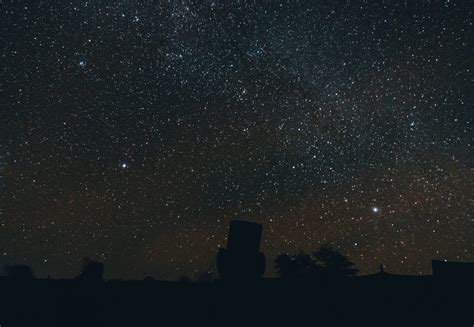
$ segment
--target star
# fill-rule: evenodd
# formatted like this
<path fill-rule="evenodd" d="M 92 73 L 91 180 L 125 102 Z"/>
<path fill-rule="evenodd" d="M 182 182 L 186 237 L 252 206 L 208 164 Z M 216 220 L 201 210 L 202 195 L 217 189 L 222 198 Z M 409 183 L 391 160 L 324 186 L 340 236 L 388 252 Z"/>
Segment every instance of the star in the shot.
<path fill-rule="evenodd" d="M 25 252 L 39 276 L 51 273 L 70 278 L 78 256 L 82 254 L 117 263 L 105 275 L 139 277 L 146 271 L 155 271 L 157 278 L 173 279 L 207 269 L 215 247 L 226 239 L 228 221 L 235 218 L 262 223 L 266 255 L 271 261 L 279 254 L 297 248 L 313 252 L 315 245 L 331 241 L 355 261 L 362 274 L 370 273 L 382 257 L 397 273 L 431 272 L 429 257 L 472 260 L 474 241 L 467 231 L 474 221 L 467 207 L 472 181 L 472 146 L 469 83 L 474 67 L 469 59 L 469 6 L 463 3 L 441 10 L 442 5 L 425 6 L 417 4 L 347 5 L 344 10 L 314 1 L 295 6 L 220 1 L 210 0 L 208 6 L 188 1 L 171 1 L 170 5 L 158 5 L 150 1 L 115 1 L 114 10 L 100 1 L 88 1 L 87 10 L 72 6 L 56 8 L 54 21 L 39 20 L 39 14 L 49 14 L 49 5 L 12 13 L 5 34 L 10 47 L 1 53 L 7 65 L 1 75 L 7 87 L 3 103 L 8 124 L 0 125 L 8 137 L 0 149 L 0 188 L 5 194 L 0 202 L 1 261 L 23 259 Z M 392 239 L 413 243 L 402 265 L 393 252 Z M 23 40 L 14 40 L 16 29 L 27 30 L 35 18 L 35 33 Z M 133 232 L 115 221 L 133 222 Z M 147 253 L 158 249 L 151 267 Z M 413 38 L 406 33 L 413 30 L 425 31 Z M 269 278 L 275 273 L 272 264 L 267 270 Z M 106 234 L 108 242 L 94 242 Z M 48 109 L 43 114 L 33 103 Z M 434 253 L 439 246 L 447 252 Z M 176 274 L 175 262 L 182 264 Z"/>

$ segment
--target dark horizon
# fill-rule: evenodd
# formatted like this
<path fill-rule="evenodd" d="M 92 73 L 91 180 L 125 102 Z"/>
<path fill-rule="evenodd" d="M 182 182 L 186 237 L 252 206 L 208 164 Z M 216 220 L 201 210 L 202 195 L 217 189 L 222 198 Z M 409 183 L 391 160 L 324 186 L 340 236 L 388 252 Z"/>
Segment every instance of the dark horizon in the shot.
<path fill-rule="evenodd" d="M 170 281 L 179 282 L 183 280 L 188 280 L 191 282 L 198 282 L 202 275 L 207 274 L 211 280 L 218 279 L 219 276 L 216 265 L 216 259 L 212 260 L 209 269 L 198 272 L 192 275 L 187 275 L 183 274 L 174 279 L 159 278 L 160 274 L 156 275 L 146 274 L 146 272 L 142 272 L 139 277 L 114 276 L 110 276 L 106 262 L 102 262 L 91 257 L 83 257 L 76 272 L 66 276 L 55 275 L 50 272 L 47 272 L 40 275 L 35 271 L 34 266 L 24 262 L 13 262 L 5 263 L 0 269 L 0 277 L 8 277 L 8 267 L 31 267 L 32 276 L 36 279 L 74 279 L 78 277 L 86 261 L 97 262 L 104 264 L 104 280 L 117 280 L 130 281 L 134 280 L 139 281 L 150 277 L 157 281 Z M 432 268 L 428 273 L 410 274 L 397 273 L 390 270 L 391 269 L 381 262 L 376 269 L 370 270 L 366 267 L 354 266 L 358 270 L 354 277 L 367 277 L 372 275 L 376 275 L 383 272 L 389 275 L 398 276 L 413 276 L 424 277 L 433 276 Z M 262 278 L 281 278 L 275 267 L 276 261 L 276 257 L 271 258 L 265 257 L 266 267 L 266 271 Z M 450 263 L 454 262 L 446 259 L 426 258 L 431 268 L 434 261 Z M 288 252 L 284 252 L 278 255 L 286 254 L 293 255 L 306 252 L 299 250 L 293 253 Z M 469 261 L 454 261 L 458 263 L 472 263 Z M 217 251 L 213 255 L 217 255 Z M 349 261 L 352 258 L 348 257 Z"/>
<path fill-rule="evenodd" d="M 294 255 L 280 254 L 274 262 L 280 278 L 273 279 L 262 278 L 265 271 L 265 254 L 259 251 L 263 226 L 250 221 L 234 220 L 230 222 L 227 246 L 219 249 L 216 255 L 217 276 L 206 276 L 196 282 L 184 277 L 174 282 L 165 282 L 148 277 L 143 280 L 104 280 L 104 264 L 86 259 L 80 274 L 72 280 L 35 279 L 30 267 L 20 265 L 8 267 L 8 276 L 0 279 L 2 294 L 0 301 L 0 323 L 9 326 L 29 326 L 33 323 L 38 326 L 117 326 L 169 324 L 177 325 L 218 326 L 228 325 L 275 326 L 301 325 L 360 326 L 444 326 L 469 327 L 474 321 L 474 262 L 467 263 L 432 261 L 433 276 L 411 276 L 393 275 L 385 272 L 382 265 L 379 273 L 368 276 L 356 276 L 358 270 L 350 259 L 329 245 L 324 245 L 309 254 L 300 251 Z"/>

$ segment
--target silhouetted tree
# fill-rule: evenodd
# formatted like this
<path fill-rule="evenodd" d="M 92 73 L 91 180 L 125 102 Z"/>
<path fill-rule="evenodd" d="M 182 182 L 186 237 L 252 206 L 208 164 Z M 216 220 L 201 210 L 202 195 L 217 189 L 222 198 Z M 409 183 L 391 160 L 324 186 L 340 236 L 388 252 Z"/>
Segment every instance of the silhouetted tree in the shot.
<path fill-rule="evenodd" d="M 321 246 L 318 250 L 313 252 L 312 255 L 315 264 L 318 268 L 319 271 L 324 271 L 330 276 L 354 276 L 357 274 L 358 270 L 354 267 L 354 263 L 345 256 L 328 245 L 326 244 Z"/>
<path fill-rule="evenodd" d="M 281 278 L 312 276 L 314 277 L 319 275 L 334 276 L 354 276 L 358 270 L 354 268 L 354 263 L 350 261 L 347 257 L 327 245 L 324 245 L 310 255 L 300 251 L 294 255 L 282 254 L 278 255 L 275 260 L 275 267 L 277 272 Z"/>
<path fill-rule="evenodd" d="M 300 251 L 294 255 L 281 254 L 275 259 L 275 263 L 276 269 L 281 278 L 286 278 L 290 277 L 307 275 L 315 272 L 317 268 L 314 263 L 310 255 L 303 252 L 304 251 Z"/>

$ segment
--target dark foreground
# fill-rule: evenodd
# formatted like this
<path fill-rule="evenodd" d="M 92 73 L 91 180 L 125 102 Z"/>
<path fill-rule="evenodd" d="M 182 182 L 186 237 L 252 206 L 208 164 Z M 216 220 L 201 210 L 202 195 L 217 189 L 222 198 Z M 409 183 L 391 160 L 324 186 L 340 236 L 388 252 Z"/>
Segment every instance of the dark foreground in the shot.
<path fill-rule="evenodd" d="M 175 326 L 226 326 L 230 325 L 249 326 L 441 326 L 474 326 L 474 284 L 459 280 L 438 280 L 430 276 L 419 277 L 375 274 L 371 276 L 328 280 L 286 280 L 268 279 L 257 282 L 230 284 L 217 281 L 209 284 L 190 284 L 149 280 L 136 281 L 52 280 L 45 279 L 17 280 L 6 279 L 0 280 L 1 301 L 0 306 L 0 327 L 19 326 Z"/>

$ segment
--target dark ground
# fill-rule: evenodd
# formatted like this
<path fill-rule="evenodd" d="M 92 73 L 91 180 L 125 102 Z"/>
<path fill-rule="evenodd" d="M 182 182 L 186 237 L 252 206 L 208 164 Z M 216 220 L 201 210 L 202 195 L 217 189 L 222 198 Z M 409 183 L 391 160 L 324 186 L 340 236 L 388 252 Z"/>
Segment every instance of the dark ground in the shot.
<path fill-rule="evenodd" d="M 371 276 L 326 280 L 289 280 L 267 279 L 255 282 L 229 284 L 218 281 L 207 284 L 197 284 L 149 280 L 137 281 L 50 280 L 46 279 L 15 280 L 1 279 L 0 323 L 2 327 L 21 326 L 172 326 L 180 325 L 217 326 L 237 325 L 290 326 L 472 326 L 474 322 L 474 284 L 463 281 L 442 281 L 429 276 L 401 276 L 386 274 L 376 274 Z"/>

